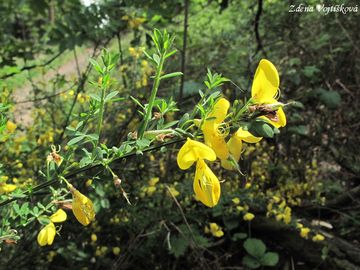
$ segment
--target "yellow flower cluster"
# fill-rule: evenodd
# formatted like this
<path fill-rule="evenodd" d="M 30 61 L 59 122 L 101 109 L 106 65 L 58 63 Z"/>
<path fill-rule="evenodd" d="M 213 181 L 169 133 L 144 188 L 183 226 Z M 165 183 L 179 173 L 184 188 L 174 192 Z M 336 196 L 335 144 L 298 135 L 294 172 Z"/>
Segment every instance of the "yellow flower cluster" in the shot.
<path fill-rule="evenodd" d="M 282 221 L 286 224 L 290 223 L 292 219 L 292 212 L 291 208 L 287 205 L 285 200 L 277 196 L 273 196 L 267 206 L 267 212 L 266 216 L 269 217 L 274 216 L 277 221 Z"/>
<path fill-rule="evenodd" d="M 145 18 L 141 17 L 135 17 L 127 15 L 124 15 L 121 19 L 129 22 L 128 23 L 128 24 L 131 29 L 138 29 L 140 25 L 144 23 L 146 20 Z"/>
<path fill-rule="evenodd" d="M 309 234 L 311 231 L 311 229 L 307 227 L 304 227 L 304 225 L 300 223 L 297 223 L 296 226 L 296 228 L 300 230 L 300 236 L 305 239 L 307 239 L 309 238 Z M 325 240 L 325 238 L 322 234 L 318 233 L 317 233 L 312 237 L 312 241 L 315 242 L 319 242 Z"/>
<path fill-rule="evenodd" d="M 204 232 L 207 234 L 211 234 L 215 237 L 219 238 L 223 236 L 224 234 L 224 232 L 223 232 L 221 227 L 218 224 L 214 223 L 209 223 L 209 225 L 205 226 Z"/>
<path fill-rule="evenodd" d="M 221 98 L 216 101 L 204 120 L 200 122 L 202 131 L 204 135 L 205 144 L 188 139 L 179 152 L 177 159 L 179 167 L 184 170 L 189 168 L 192 164 L 196 162 L 196 169 L 194 183 L 194 191 L 197 199 L 207 206 L 212 207 L 218 203 L 220 195 L 220 184 L 217 178 L 203 160 L 215 161 L 216 157 L 220 159 L 222 167 L 229 170 L 238 169 L 238 162 L 241 155 L 243 142 L 252 143 L 258 143 L 263 137 L 256 137 L 249 132 L 241 127 L 233 134 L 227 142 L 225 140 L 229 133 L 229 129 L 225 121 L 231 104 L 225 98 Z M 276 98 L 279 86 L 279 76 L 275 66 L 269 61 L 264 59 L 260 61 L 255 74 L 251 92 L 253 105 L 266 106 L 271 109 L 271 114 L 268 115 L 258 116 L 277 128 L 286 126 L 286 116 L 282 109 L 283 104 L 278 102 Z M 253 218 L 250 214 L 246 216 L 249 221 Z"/>

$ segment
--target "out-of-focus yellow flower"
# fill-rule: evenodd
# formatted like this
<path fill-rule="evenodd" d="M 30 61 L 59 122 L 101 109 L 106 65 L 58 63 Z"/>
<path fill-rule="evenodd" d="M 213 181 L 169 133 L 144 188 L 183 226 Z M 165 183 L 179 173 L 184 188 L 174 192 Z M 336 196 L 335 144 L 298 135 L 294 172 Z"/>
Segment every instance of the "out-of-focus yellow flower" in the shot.
<path fill-rule="evenodd" d="M 86 187 L 90 187 L 92 184 L 93 180 L 92 179 L 88 179 L 85 183 Z"/>
<path fill-rule="evenodd" d="M 227 159 L 229 155 L 229 151 L 226 143 L 225 138 L 227 134 L 225 130 L 225 127 L 221 127 L 223 121 L 225 120 L 230 104 L 225 98 L 221 98 L 215 103 L 213 108 L 207 116 L 203 124 L 202 129 L 204 136 L 205 144 L 211 147 L 215 152 L 217 157 L 221 159 Z"/>
<path fill-rule="evenodd" d="M 291 208 L 287 206 L 285 209 L 284 214 L 284 222 L 285 224 L 289 224 L 291 221 Z"/>
<path fill-rule="evenodd" d="M 9 119 L 6 124 L 6 128 L 9 134 L 10 132 L 10 134 L 14 133 L 17 127 L 17 125 L 11 121 Z"/>
<path fill-rule="evenodd" d="M 159 181 L 159 177 L 155 177 L 151 178 L 148 182 L 149 185 L 151 186 L 155 186 Z"/>
<path fill-rule="evenodd" d="M 255 217 L 255 215 L 251 213 L 250 214 L 249 212 L 245 214 L 243 218 L 245 221 L 250 221 L 254 219 Z"/>
<path fill-rule="evenodd" d="M 310 229 L 305 227 L 304 227 L 300 229 L 300 236 L 303 238 L 308 239 L 308 235 L 310 231 Z"/>
<path fill-rule="evenodd" d="M 196 197 L 196 199 L 200 201 L 204 204 L 209 207 L 214 207 L 218 202 L 220 197 L 221 191 L 220 183 L 218 179 L 215 175 L 202 159 L 197 162 L 195 176 L 193 187 Z"/>
<path fill-rule="evenodd" d="M 240 204 L 240 199 L 238 198 L 234 198 L 233 197 L 232 202 L 236 205 Z"/>
<path fill-rule="evenodd" d="M 211 148 L 204 144 L 200 142 L 195 141 L 188 138 L 186 142 L 181 148 L 177 156 L 177 162 L 180 169 L 185 170 L 189 168 L 196 162 L 201 159 L 210 160 L 208 161 L 213 161 L 216 159 L 216 155 L 214 151 Z"/>
<path fill-rule="evenodd" d="M 13 191 L 17 188 L 17 186 L 13 184 L 0 183 L 0 195 L 3 194 L 9 193 Z"/>
<path fill-rule="evenodd" d="M 275 105 L 279 104 L 276 97 L 280 83 L 279 76 L 278 72 L 275 66 L 269 61 L 265 59 L 262 59 L 259 64 L 256 71 L 253 82 L 251 92 L 252 98 L 256 104 L 262 104 Z M 266 116 L 259 116 L 264 119 L 277 128 L 286 126 L 286 117 L 284 112 L 281 106 L 274 112 L 276 113 L 275 117 L 273 116 L 270 118 Z"/>
<path fill-rule="evenodd" d="M 92 201 L 87 197 L 81 193 L 72 186 L 70 184 L 70 191 L 72 192 L 73 198 L 72 205 L 72 209 L 73 213 L 78 221 L 83 225 L 85 226 L 89 225 L 91 221 L 95 220 L 95 213 Z"/>
<path fill-rule="evenodd" d="M 206 226 L 205 229 L 205 233 L 210 234 L 211 234 L 215 237 L 219 238 L 223 236 L 224 234 L 224 232 L 223 232 L 221 227 L 218 224 L 214 223 L 209 223 L 209 226 Z"/>
<path fill-rule="evenodd" d="M 54 223 L 51 222 L 43 228 L 39 233 L 37 239 L 37 241 L 40 246 L 51 245 L 52 245 L 54 238 L 55 238 L 56 230 Z"/>
<path fill-rule="evenodd" d="M 169 192 L 175 197 L 176 197 L 180 194 L 179 191 L 177 191 L 175 187 L 170 186 L 169 189 L 170 189 Z"/>
<path fill-rule="evenodd" d="M 119 255 L 121 250 L 120 247 L 113 247 L 112 251 L 115 256 L 118 256 Z"/>
<path fill-rule="evenodd" d="M 324 236 L 320 234 L 316 234 L 312 239 L 312 241 L 317 242 L 322 241 L 326 238 Z"/>
<path fill-rule="evenodd" d="M 93 233 L 92 235 L 91 233 L 91 240 L 92 242 L 96 242 L 97 240 L 97 235 Z"/>

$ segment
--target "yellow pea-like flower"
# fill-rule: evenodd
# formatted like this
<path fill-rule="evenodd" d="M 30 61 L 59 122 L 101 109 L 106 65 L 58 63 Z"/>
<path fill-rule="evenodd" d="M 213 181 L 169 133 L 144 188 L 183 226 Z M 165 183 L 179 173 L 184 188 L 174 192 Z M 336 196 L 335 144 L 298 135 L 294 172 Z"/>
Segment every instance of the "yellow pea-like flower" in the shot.
<path fill-rule="evenodd" d="M 255 143 L 259 142 L 262 138 L 263 137 L 256 137 L 249 132 L 240 127 L 235 134 L 231 137 L 227 143 L 227 147 L 232 157 L 233 162 L 239 162 L 242 150 L 242 143 L 243 141 L 249 143 Z M 232 170 L 236 169 L 229 159 L 222 159 L 221 162 L 222 167 L 228 170 Z"/>
<path fill-rule="evenodd" d="M 76 218 L 81 224 L 85 226 L 89 225 L 91 221 L 95 220 L 95 213 L 92 201 L 87 197 L 74 188 L 72 188 L 71 191 L 73 195 L 72 208 L 73 213 Z"/>
<path fill-rule="evenodd" d="M 193 187 L 196 197 L 196 199 L 200 201 L 204 204 L 209 207 L 214 207 L 218 202 L 220 197 L 221 191 L 220 182 L 216 176 L 201 158 L 197 163 L 196 167 L 195 178 L 193 183 Z"/>
<path fill-rule="evenodd" d="M 17 125 L 16 124 L 9 120 L 8 120 L 6 124 L 6 129 L 10 134 L 15 132 L 16 128 L 17 128 Z"/>
<path fill-rule="evenodd" d="M 253 82 L 252 86 L 251 95 L 253 100 L 258 104 L 278 104 L 276 97 L 280 83 L 279 75 L 277 70 L 275 66 L 268 60 L 262 59 L 259 64 L 256 71 Z M 284 112 L 281 107 L 276 110 L 277 117 L 276 121 L 272 120 L 265 116 L 259 117 L 264 119 L 277 128 L 282 127 L 286 125 L 286 117 Z"/>
<path fill-rule="evenodd" d="M 225 141 L 226 133 L 220 129 L 222 122 L 225 120 L 230 104 L 225 98 L 220 98 L 214 105 L 212 111 L 208 114 L 206 119 L 203 124 L 202 129 L 204 136 L 205 144 L 211 147 L 215 152 L 217 157 L 221 159 L 227 159 L 229 155 L 229 152 Z"/>
<path fill-rule="evenodd" d="M 3 194 L 9 193 L 13 191 L 17 188 L 17 186 L 13 184 L 0 183 L 0 195 Z"/>
<path fill-rule="evenodd" d="M 246 213 L 243 218 L 245 221 L 250 221 L 254 219 L 255 217 L 255 215 L 251 213 Z"/>
<path fill-rule="evenodd" d="M 67 215 L 65 211 L 61 209 L 58 209 L 54 214 L 50 216 L 50 221 L 56 223 L 63 222 L 67 219 Z"/>
<path fill-rule="evenodd" d="M 205 159 L 211 161 L 217 160 L 216 159 L 216 155 L 214 151 L 208 146 L 200 142 L 195 141 L 188 138 L 186 142 L 181 148 L 179 151 L 177 158 L 177 162 L 180 169 L 185 170 L 191 167 L 194 163 L 200 159 Z"/>
<path fill-rule="evenodd" d="M 316 234 L 312 239 L 312 241 L 317 242 L 322 241 L 326 238 L 324 236 L 320 234 Z"/>
<path fill-rule="evenodd" d="M 40 246 L 51 245 L 52 245 L 54 239 L 56 234 L 56 231 L 54 223 L 51 222 L 43 228 L 39 233 L 37 237 L 37 241 Z"/>
<path fill-rule="evenodd" d="M 205 233 L 207 233 L 211 234 L 215 237 L 219 238 L 223 236 L 224 234 L 224 232 L 223 232 L 221 227 L 218 224 L 214 223 L 209 223 L 209 226 L 206 226 L 205 229 Z"/>
<path fill-rule="evenodd" d="M 303 238 L 308 239 L 308 235 L 310 231 L 310 229 L 305 227 L 304 227 L 300 229 L 300 236 Z"/>

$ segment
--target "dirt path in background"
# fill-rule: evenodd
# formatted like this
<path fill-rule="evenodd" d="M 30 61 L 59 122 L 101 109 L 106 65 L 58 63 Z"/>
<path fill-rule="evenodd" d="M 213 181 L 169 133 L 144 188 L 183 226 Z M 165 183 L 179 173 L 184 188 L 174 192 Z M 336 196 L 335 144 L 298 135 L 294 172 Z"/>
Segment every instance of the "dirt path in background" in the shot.
<path fill-rule="evenodd" d="M 34 102 L 22 102 L 33 98 L 32 92 L 33 90 L 33 85 L 35 86 L 39 83 L 48 82 L 58 74 L 60 75 L 64 75 L 66 79 L 70 79 L 78 74 L 75 58 L 73 56 L 71 59 L 60 66 L 55 70 L 50 70 L 44 75 L 39 76 L 34 79 L 33 84 L 29 81 L 21 88 L 14 90 L 13 94 L 14 102 L 14 115 L 16 123 L 27 127 L 33 124 L 32 114 L 32 110 L 34 106 Z M 89 48 L 80 53 L 77 55 L 80 72 L 81 74 L 85 69 L 91 56 L 93 49 Z M 45 96 L 49 93 L 43 93 L 39 96 Z M 62 91 L 64 89 L 58 89 L 56 92 Z"/>

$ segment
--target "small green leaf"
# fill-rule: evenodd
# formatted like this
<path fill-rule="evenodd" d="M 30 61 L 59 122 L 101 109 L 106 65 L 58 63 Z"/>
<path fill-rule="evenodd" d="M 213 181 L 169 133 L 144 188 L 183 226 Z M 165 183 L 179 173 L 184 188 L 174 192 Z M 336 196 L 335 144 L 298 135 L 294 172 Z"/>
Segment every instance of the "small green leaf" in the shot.
<path fill-rule="evenodd" d="M 266 249 L 266 247 L 262 240 L 253 238 L 248 238 L 244 243 L 244 245 L 243 245 L 248 254 L 249 254 L 256 258 L 261 258 L 264 256 Z"/>
<path fill-rule="evenodd" d="M 279 257 L 277 253 L 273 252 L 267 252 L 261 259 L 260 261 L 261 265 L 266 266 L 274 266 L 278 263 L 279 259 Z"/>
<path fill-rule="evenodd" d="M 179 76 L 181 76 L 184 74 L 181 72 L 174 72 L 172 73 L 171 73 L 161 76 L 160 79 L 166 79 Z"/>
<path fill-rule="evenodd" d="M 106 96 L 104 101 L 107 102 L 109 101 L 119 93 L 118 91 L 115 91 L 111 92 Z"/>
<path fill-rule="evenodd" d="M 246 239 L 248 235 L 245 233 L 236 233 L 232 236 L 231 240 L 232 238 L 232 241 L 236 241 Z"/>
<path fill-rule="evenodd" d="M 67 144 L 69 146 L 73 145 L 79 142 L 85 138 L 85 136 L 83 135 L 76 137 L 70 140 Z"/>
<path fill-rule="evenodd" d="M 92 93 L 89 94 L 90 98 L 91 98 L 97 101 L 98 102 L 102 101 L 101 100 L 101 97 L 99 95 Z"/>
<path fill-rule="evenodd" d="M 242 261 L 243 265 L 251 269 L 256 269 L 260 267 L 261 265 L 256 259 L 248 255 L 244 256 Z"/>

